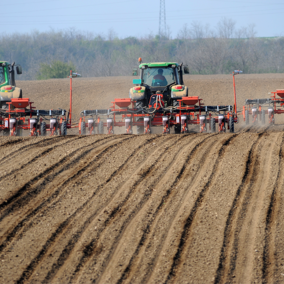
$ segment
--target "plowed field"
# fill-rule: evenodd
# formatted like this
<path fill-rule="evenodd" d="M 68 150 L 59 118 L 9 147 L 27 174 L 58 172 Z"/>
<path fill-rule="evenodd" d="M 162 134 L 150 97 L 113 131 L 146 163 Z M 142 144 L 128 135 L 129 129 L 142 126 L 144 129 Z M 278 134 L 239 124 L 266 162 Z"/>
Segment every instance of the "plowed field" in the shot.
<path fill-rule="evenodd" d="M 192 133 L 184 135 L 108 135 L 52 137 L 40 138 L 0 137 L 0 283 L 255 283 L 284 283 L 284 142 L 283 126 L 277 116 L 275 127 L 243 126 L 234 134 L 206 134 Z M 224 103 L 231 103 L 232 89 L 226 90 L 225 76 L 198 76 L 192 84 L 194 90 L 198 84 L 205 87 L 198 95 L 202 97 L 210 90 L 210 84 L 215 85 L 211 91 L 217 96 L 206 104 L 219 104 L 215 100 L 230 98 Z M 56 91 L 60 82 L 68 87 L 68 80 L 53 80 L 40 82 L 21 82 L 24 94 L 26 86 L 37 88 L 43 92 L 31 99 L 40 107 L 52 108 L 52 97 L 59 101 Z M 85 105 L 75 106 L 75 112 L 89 107 L 86 101 L 97 99 L 100 107 L 108 107 L 108 102 L 117 95 L 114 85 L 103 86 L 110 78 L 77 81 L 93 86 L 102 85 L 98 92 L 106 91 L 106 97 L 101 97 L 86 87 L 82 96 Z M 253 86 L 246 98 L 267 97 L 267 93 L 284 87 L 279 75 L 270 76 L 274 83 L 261 92 L 254 93 Z M 250 75 L 256 79 L 243 78 L 258 87 L 265 81 L 262 75 Z M 130 84 L 123 82 L 120 91 L 127 90 Z"/>

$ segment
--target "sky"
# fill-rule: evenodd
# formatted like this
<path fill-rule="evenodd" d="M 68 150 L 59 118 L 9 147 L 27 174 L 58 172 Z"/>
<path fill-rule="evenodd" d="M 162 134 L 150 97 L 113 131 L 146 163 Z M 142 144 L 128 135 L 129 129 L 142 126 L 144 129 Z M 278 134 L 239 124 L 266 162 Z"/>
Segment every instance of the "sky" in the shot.
<path fill-rule="evenodd" d="M 0 0 L 1 6 L 1 34 L 24 33 L 30 33 L 34 31 L 47 32 L 51 30 L 56 31 L 65 31 L 71 28 L 81 32 L 89 32 L 95 35 L 100 35 L 107 36 L 112 30 L 120 39 L 131 36 L 142 38 L 150 34 L 157 35 L 159 30 L 159 20 L 160 0 L 50 0 L 18 0 L 8 1 Z M 284 12 L 284 1 L 282 0 L 206 0 L 165 0 L 166 19 L 166 23 L 172 38 L 175 38 L 183 26 L 187 25 L 190 29 L 191 23 L 208 24 L 210 28 L 214 30 L 217 26 L 218 22 L 225 18 L 235 21 L 237 29 L 254 24 L 257 37 L 265 37 L 284 36 L 284 24 L 282 19 Z"/>

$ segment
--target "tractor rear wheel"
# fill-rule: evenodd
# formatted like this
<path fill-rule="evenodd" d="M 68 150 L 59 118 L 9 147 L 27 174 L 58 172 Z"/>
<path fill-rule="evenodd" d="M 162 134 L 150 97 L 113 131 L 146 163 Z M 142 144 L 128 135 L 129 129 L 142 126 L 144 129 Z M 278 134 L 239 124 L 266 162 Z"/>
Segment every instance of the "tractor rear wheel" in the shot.
<path fill-rule="evenodd" d="M 40 130 L 41 136 L 46 136 L 46 122 L 41 122 L 40 125 Z"/>
<path fill-rule="evenodd" d="M 216 125 L 215 118 L 212 117 L 210 120 L 211 133 L 215 133 L 216 131 Z"/>
<path fill-rule="evenodd" d="M 98 134 L 104 134 L 104 126 L 103 121 L 100 120 L 99 124 L 98 122 Z"/>
<path fill-rule="evenodd" d="M 265 110 L 262 109 L 261 112 L 261 124 L 264 125 L 265 123 Z"/>
<path fill-rule="evenodd" d="M 249 125 L 249 112 L 247 109 L 245 112 L 245 124 L 248 125 Z"/>
<path fill-rule="evenodd" d="M 230 117 L 229 120 L 229 129 L 230 133 L 234 133 L 234 117 Z"/>
<path fill-rule="evenodd" d="M 62 136 L 66 136 L 67 134 L 67 122 L 65 121 L 63 121 L 60 127 L 61 127 L 60 131 L 61 129 L 61 134 Z"/>
<path fill-rule="evenodd" d="M 81 124 L 81 135 L 86 135 L 86 126 L 85 121 L 82 121 Z"/>

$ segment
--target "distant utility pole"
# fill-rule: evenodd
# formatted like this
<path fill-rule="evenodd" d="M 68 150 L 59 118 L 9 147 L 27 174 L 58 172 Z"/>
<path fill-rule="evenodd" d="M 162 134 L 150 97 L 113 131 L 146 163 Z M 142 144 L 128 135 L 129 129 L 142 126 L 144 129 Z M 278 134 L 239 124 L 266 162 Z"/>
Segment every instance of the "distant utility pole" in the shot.
<path fill-rule="evenodd" d="M 165 36 L 166 34 L 166 17 L 165 4 L 165 0 L 160 0 L 160 6 L 159 23 L 159 34 L 160 38 L 161 36 Z"/>

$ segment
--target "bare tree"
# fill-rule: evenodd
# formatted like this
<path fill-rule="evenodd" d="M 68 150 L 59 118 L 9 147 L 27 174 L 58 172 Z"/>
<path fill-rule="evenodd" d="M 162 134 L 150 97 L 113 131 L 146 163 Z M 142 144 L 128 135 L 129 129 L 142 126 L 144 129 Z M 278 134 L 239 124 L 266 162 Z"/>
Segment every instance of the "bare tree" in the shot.
<path fill-rule="evenodd" d="M 186 40 L 191 38 L 191 32 L 187 25 L 188 24 L 184 24 L 184 25 L 179 31 L 177 35 L 177 38 L 182 40 Z"/>
<path fill-rule="evenodd" d="M 236 23 L 231 19 L 224 18 L 217 24 L 217 28 L 218 32 L 220 38 L 224 38 L 228 39 L 233 37 L 235 31 L 235 27 Z"/>

